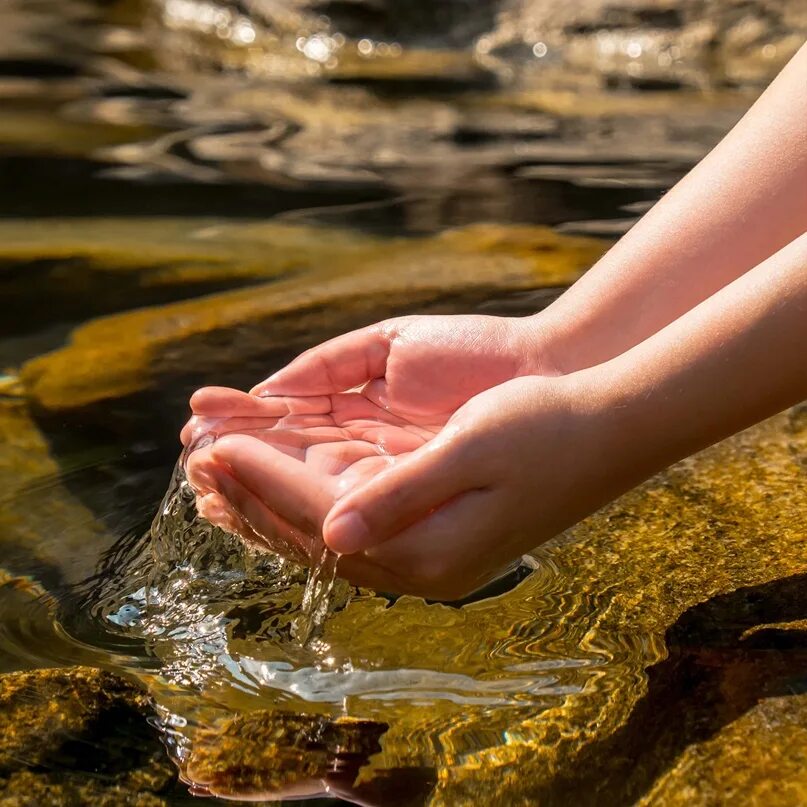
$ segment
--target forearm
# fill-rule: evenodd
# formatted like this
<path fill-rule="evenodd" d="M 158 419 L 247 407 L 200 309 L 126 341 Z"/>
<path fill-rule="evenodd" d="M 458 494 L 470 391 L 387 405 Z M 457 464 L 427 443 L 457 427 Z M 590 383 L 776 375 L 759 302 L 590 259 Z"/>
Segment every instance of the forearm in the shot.
<path fill-rule="evenodd" d="M 588 273 L 540 316 L 541 328 L 552 331 L 553 362 L 563 371 L 571 372 L 606 361 L 647 338 L 764 260 L 807 230 L 807 48 L 806 44 L 726 138 L 609 251 Z"/>
<path fill-rule="evenodd" d="M 588 387 L 598 391 L 590 402 L 602 413 L 604 450 L 613 457 L 612 471 L 624 489 L 686 456 L 807 398 L 807 233 L 643 343 L 615 359 L 581 374 L 595 379 Z"/>

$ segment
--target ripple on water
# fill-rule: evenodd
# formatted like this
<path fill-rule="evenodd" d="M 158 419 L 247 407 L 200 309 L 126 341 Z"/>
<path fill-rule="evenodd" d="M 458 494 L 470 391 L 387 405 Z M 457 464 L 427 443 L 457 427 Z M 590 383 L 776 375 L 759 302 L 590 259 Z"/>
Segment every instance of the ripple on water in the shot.
<path fill-rule="evenodd" d="M 146 676 L 159 716 L 158 722 L 187 780 L 201 792 L 273 792 L 293 785 L 266 778 L 278 765 L 277 756 L 257 754 L 247 760 L 234 738 L 233 724 L 282 756 L 284 770 L 305 793 L 333 792 L 333 773 L 343 762 L 338 742 L 323 741 L 324 732 L 348 732 L 356 743 L 364 743 L 355 733 L 375 737 L 362 760 L 367 778 L 400 786 L 399 778 L 460 764 L 476 752 L 523 740 L 525 721 L 594 687 L 610 689 L 638 682 L 648 655 L 639 638 L 595 634 L 597 616 L 609 607 L 604 594 L 566 590 L 571 574 L 558 568 L 551 549 L 540 549 L 524 560 L 533 570 L 510 591 L 458 607 L 405 596 L 392 601 L 366 590 L 338 589 L 320 633 L 305 645 L 296 640 L 292 629 L 303 605 L 305 572 L 268 554 L 254 555 L 237 539 L 201 520 L 195 512 L 193 495 L 179 472 L 153 529 L 143 537 L 121 543 L 106 573 L 84 591 L 86 624 L 67 628 L 94 634 L 83 642 L 115 652 L 139 642 L 144 657 L 130 666 Z M 225 780 L 235 757 L 252 778 L 240 784 Z M 302 748 L 318 748 L 324 756 L 315 772 Z"/>

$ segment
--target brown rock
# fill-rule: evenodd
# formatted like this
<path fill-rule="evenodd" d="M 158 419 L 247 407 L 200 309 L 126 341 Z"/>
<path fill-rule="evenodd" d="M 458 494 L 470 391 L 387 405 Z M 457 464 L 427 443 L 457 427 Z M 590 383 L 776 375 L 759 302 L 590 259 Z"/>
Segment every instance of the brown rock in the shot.
<path fill-rule="evenodd" d="M 298 270 L 293 278 L 195 300 L 141 310 L 99 320 L 75 330 L 67 347 L 27 363 L 20 374 L 27 392 L 36 406 L 46 410 L 69 410 L 146 391 L 155 391 L 178 376 L 215 379 L 226 383 L 236 372 L 243 383 L 267 374 L 278 354 L 287 355 L 324 337 L 399 312 L 440 305 L 449 308 L 505 292 L 568 285 L 597 259 L 608 243 L 592 238 L 561 236 L 545 228 L 478 225 L 423 239 L 366 240 L 350 241 L 338 232 L 308 230 L 308 255 L 296 255 Z M 243 226 L 244 237 L 252 235 L 275 253 L 274 263 L 283 263 L 284 229 L 281 225 Z M 235 238 L 240 228 L 229 229 L 228 238 Z"/>
<path fill-rule="evenodd" d="M 755 804 L 782 807 L 800 807 L 807 802 L 807 696 L 794 694 L 788 697 L 771 698 L 762 701 L 711 739 L 689 747 L 638 804 L 642 807 L 703 807 L 718 804 Z"/>
<path fill-rule="evenodd" d="M 364 764 L 369 756 L 379 750 L 378 740 L 387 728 L 383 724 L 356 720 L 333 720 L 324 716 L 262 711 L 245 714 L 224 722 L 220 727 L 203 731 L 195 739 L 191 753 L 184 767 L 195 787 L 207 788 L 214 795 L 247 798 L 321 781 L 336 776 L 351 784 L 360 766 Z"/>
<path fill-rule="evenodd" d="M 0 681 L 0 805 L 10 807 L 46 804 L 61 805 L 124 805 L 128 807 L 155 807 L 168 803 L 158 794 L 172 785 L 175 773 L 161 745 L 146 723 L 147 702 L 141 691 L 112 674 L 87 667 L 2 674 Z"/>

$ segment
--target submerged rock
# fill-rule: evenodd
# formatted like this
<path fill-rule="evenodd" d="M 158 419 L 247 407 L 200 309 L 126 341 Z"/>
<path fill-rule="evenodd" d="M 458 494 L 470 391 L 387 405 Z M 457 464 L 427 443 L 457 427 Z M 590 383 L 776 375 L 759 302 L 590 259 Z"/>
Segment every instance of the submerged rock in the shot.
<path fill-rule="evenodd" d="M 311 260 L 316 251 L 302 233 L 289 226 L 273 233 L 276 251 L 265 250 L 271 231 L 251 238 L 248 227 L 242 227 L 236 237 L 216 219 L 161 219 L 156 227 L 154 221 L 109 218 L 102 220 L 65 219 L 0 222 L 0 301 L 6 313 L 0 330 L 14 336 L 63 324 L 67 326 L 101 315 L 198 296 L 281 278 Z"/>
<path fill-rule="evenodd" d="M 597 259 L 609 242 L 591 238 L 560 235 L 546 228 L 477 225 L 422 239 L 347 238 L 341 231 L 304 229 L 271 224 L 222 227 L 221 237 L 231 244 L 242 238 L 257 250 L 273 252 L 272 264 L 296 268 L 292 277 L 240 290 L 99 319 L 74 331 L 67 347 L 26 363 L 20 374 L 25 390 L 37 408 L 52 411 L 70 410 L 159 389 L 163 407 L 178 378 L 185 381 L 174 404 L 183 408 L 190 387 L 206 381 L 243 386 L 268 375 L 272 368 L 327 336 L 395 314 L 416 309 L 454 310 L 499 294 L 567 286 Z"/>
<path fill-rule="evenodd" d="M 85 668 L 69 668 L 22 673 L 10 673 L 0 676 L 0 805 L 7 807 L 44 804 L 68 807 L 93 806 L 157 807 L 169 803 L 158 794 L 170 788 L 175 780 L 174 770 L 160 743 L 146 722 L 148 711 L 147 702 L 142 692 L 111 673 Z"/>
<path fill-rule="evenodd" d="M 197 789 L 206 789 L 211 795 L 254 798 L 312 786 L 319 793 L 325 780 L 343 781 L 345 786 L 351 786 L 359 768 L 380 748 L 378 741 L 386 729 L 384 724 L 349 719 L 333 720 L 324 716 L 265 711 L 251 713 L 228 720 L 215 729 L 204 730 L 196 739 L 190 754 L 183 765 L 185 773 Z"/>
<path fill-rule="evenodd" d="M 640 807 L 704 807 L 718 803 L 740 803 L 800 807 L 807 802 L 807 695 L 794 693 L 789 696 L 765 699 L 711 739 L 685 749 L 672 768 L 663 775 L 639 803 Z"/>
<path fill-rule="evenodd" d="M 67 467 L 60 466 L 53 454 L 46 438 L 35 424 L 25 400 L 13 394 L 0 398 L 0 485 L 3 491 L 3 500 L 0 509 L 0 555 L 4 567 L 17 575 L 31 575 L 50 586 L 82 580 L 92 572 L 98 556 L 112 542 L 112 538 L 96 516 L 76 499 L 66 487 L 64 472 L 83 467 L 93 464 L 103 452 L 76 452 L 65 460 Z"/>

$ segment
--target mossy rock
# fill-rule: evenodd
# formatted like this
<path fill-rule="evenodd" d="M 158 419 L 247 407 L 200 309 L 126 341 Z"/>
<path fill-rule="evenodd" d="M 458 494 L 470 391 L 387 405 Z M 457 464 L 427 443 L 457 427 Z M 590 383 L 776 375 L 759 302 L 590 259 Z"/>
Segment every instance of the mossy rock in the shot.
<path fill-rule="evenodd" d="M 67 772 L 43 773 L 28 771 L 18 771 L 5 778 L 0 777 L 0 807 L 71 807 L 167 807 L 171 802 L 162 796 L 142 790 L 138 782 L 108 785 L 96 780 Z"/>
<path fill-rule="evenodd" d="M 227 382 L 237 375 L 245 384 L 249 370 L 253 382 L 268 374 L 280 356 L 288 360 L 295 351 L 336 333 L 389 315 L 442 305 L 449 311 L 495 295 L 570 284 L 602 254 L 608 243 L 598 239 L 560 235 L 546 228 L 475 225 L 428 238 L 352 241 L 336 240 L 314 228 L 308 232 L 309 254 L 293 278 L 168 305 L 143 309 L 90 322 L 74 331 L 66 347 L 26 363 L 20 375 L 27 393 L 38 410 L 65 412 L 143 392 L 164 396 L 164 386 L 179 378 Z M 276 251 L 275 264 L 282 263 L 283 243 L 275 226 L 265 229 L 265 248 Z"/>
<path fill-rule="evenodd" d="M 378 741 L 387 727 L 380 723 L 350 719 L 336 720 L 320 715 L 309 715 L 272 711 L 258 711 L 226 720 L 214 728 L 201 731 L 195 738 L 190 754 L 183 764 L 186 774 L 197 788 L 206 788 L 211 794 L 240 798 L 257 796 L 334 777 L 345 779 L 351 784 L 360 766 L 380 748 Z"/>
<path fill-rule="evenodd" d="M 800 807 L 807 802 L 807 695 L 795 695 L 765 699 L 708 741 L 688 747 L 673 767 L 656 782 L 650 792 L 638 803 L 639 807 L 705 807 L 718 804 L 776 805 L 780 807 Z"/>
<path fill-rule="evenodd" d="M 7 807 L 47 804 L 60 805 L 123 805 L 127 807 L 156 807 L 167 803 L 159 794 L 169 789 L 175 781 L 175 772 L 161 744 L 146 720 L 149 712 L 147 699 L 139 689 L 108 672 L 80 667 L 0 675 L 0 805 Z"/>

